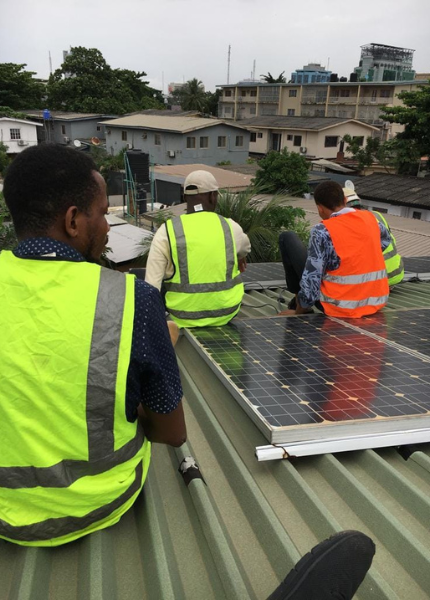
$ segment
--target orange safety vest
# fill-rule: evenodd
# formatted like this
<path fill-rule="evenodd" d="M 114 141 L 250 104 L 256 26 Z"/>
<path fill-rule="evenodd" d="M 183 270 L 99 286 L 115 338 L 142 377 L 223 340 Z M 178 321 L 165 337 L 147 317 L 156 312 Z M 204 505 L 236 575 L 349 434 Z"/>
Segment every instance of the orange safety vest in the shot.
<path fill-rule="evenodd" d="M 366 211 L 354 211 L 324 220 L 323 223 L 330 235 L 336 252 L 340 259 L 340 265 L 338 269 L 326 272 L 321 283 L 320 300 L 324 308 L 325 313 L 330 316 L 356 318 L 375 313 L 385 305 L 388 299 L 389 289 L 385 265 L 380 243 L 380 233 L 378 223 L 374 216 Z"/>

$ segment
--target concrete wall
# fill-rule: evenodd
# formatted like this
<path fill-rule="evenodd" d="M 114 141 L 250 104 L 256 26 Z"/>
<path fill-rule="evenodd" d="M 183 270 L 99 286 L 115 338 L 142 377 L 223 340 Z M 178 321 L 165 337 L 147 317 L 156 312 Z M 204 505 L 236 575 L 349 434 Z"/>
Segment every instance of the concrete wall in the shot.
<path fill-rule="evenodd" d="M 101 138 L 104 136 L 103 129 L 103 125 L 98 125 L 101 119 L 98 117 L 93 119 L 72 121 L 68 121 L 52 120 L 52 127 L 50 131 L 51 141 L 62 144 L 73 144 L 74 139 L 89 139 L 93 137 Z M 71 142 L 66 142 L 64 138 L 68 138 Z M 100 130 L 96 129 L 100 126 Z"/>
<path fill-rule="evenodd" d="M 120 150 L 128 145 L 136 149 L 149 153 L 151 163 L 158 164 L 187 164 L 200 163 L 214 166 L 221 161 L 229 161 L 233 164 L 243 164 L 248 157 L 250 132 L 225 125 L 218 125 L 183 134 L 161 131 L 153 131 L 137 128 L 106 127 L 106 141 L 107 151 L 112 154 L 118 154 Z M 226 148 L 218 148 L 218 136 L 224 136 L 226 140 Z M 187 137 L 195 137 L 195 148 L 187 148 Z M 208 137 L 208 148 L 200 148 L 200 141 L 201 137 Z M 243 136 L 243 147 L 235 147 L 236 136 Z M 155 137 L 157 133 L 160 137 L 160 145 L 155 145 Z M 127 135 L 127 140 L 122 139 L 123 130 Z"/>
<path fill-rule="evenodd" d="M 404 206 L 392 205 L 388 203 L 384 202 L 380 202 L 371 200 L 363 199 L 362 201 L 363 205 L 375 210 L 382 209 L 383 211 L 388 210 L 388 214 L 394 215 L 406 218 L 414 219 L 414 213 L 422 215 L 421 216 L 420 220 L 426 221 L 430 221 L 430 210 L 422 209 L 423 208 Z"/>
<path fill-rule="evenodd" d="M 23 122 L 12 119 L 8 119 L 6 120 L 0 120 L 0 141 L 4 143 L 8 148 L 8 154 L 16 154 L 21 152 L 27 148 L 27 147 L 37 145 L 37 126 L 33 124 Z M 20 141 L 25 143 L 23 145 L 19 145 L 19 140 L 11 140 L 10 129 L 20 129 Z"/>

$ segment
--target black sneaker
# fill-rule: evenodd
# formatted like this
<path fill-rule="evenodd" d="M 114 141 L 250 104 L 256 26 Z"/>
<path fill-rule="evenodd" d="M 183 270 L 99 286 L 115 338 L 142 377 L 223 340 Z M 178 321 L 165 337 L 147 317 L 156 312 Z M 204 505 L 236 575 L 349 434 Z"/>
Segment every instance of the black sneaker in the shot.
<path fill-rule="evenodd" d="M 363 533 L 356 531 L 345 531 L 336 534 L 320 543 L 304 556 L 288 574 L 286 578 L 270 596 L 267 600 L 348 600 L 352 599 L 370 567 L 375 553 L 375 546 L 372 540 Z"/>

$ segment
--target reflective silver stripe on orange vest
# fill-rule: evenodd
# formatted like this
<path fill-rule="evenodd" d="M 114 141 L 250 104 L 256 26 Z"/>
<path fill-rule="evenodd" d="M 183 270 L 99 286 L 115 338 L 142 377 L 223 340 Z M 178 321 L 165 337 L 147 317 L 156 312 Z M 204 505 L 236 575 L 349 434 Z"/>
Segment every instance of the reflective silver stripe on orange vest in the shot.
<path fill-rule="evenodd" d="M 386 303 L 388 299 L 388 294 L 380 297 L 371 297 L 356 301 L 352 300 L 344 300 L 334 299 L 324 295 L 321 292 L 320 297 L 320 301 L 337 306 L 344 309 L 354 309 L 365 306 L 377 306 L 382 305 Z"/>
<path fill-rule="evenodd" d="M 200 319 L 216 317 L 226 316 L 233 313 L 239 309 L 240 303 L 230 308 L 199 311 L 183 311 L 173 310 L 169 308 L 170 313 L 178 318 L 185 319 Z"/>
<path fill-rule="evenodd" d="M 348 285 L 361 284 L 369 282 L 383 279 L 387 277 L 386 270 L 383 270 L 377 271 L 356 275 L 340 276 L 328 274 L 324 275 L 323 278 L 326 282 L 327 281 L 343 285 Z"/>
<path fill-rule="evenodd" d="M 100 280 L 91 343 L 87 382 L 86 417 L 88 436 L 88 460 L 77 460 L 67 459 L 48 467 L 0 467 L 0 487 L 14 489 L 38 487 L 66 488 L 82 477 L 100 474 L 132 458 L 140 449 L 144 440 L 143 428 L 137 423 L 136 436 L 118 450 L 114 451 L 114 418 L 117 366 L 125 300 L 125 275 L 109 269 L 101 269 Z"/>
<path fill-rule="evenodd" d="M 194 284 L 186 283 L 188 284 L 166 282 L 164 285 L 167 291 L 187 293 L 208 293 L 228 290 L 243 282 L 240 273 L 235 278 L 227 281 L 211 283 L 202 283 Z"/>
<path fill-rule="evenodd" d="M 180 278 L 180 283 L 167 281 L 164 282 L 165 289 L 170 292 L 187 293 L 209 293 L 228 290 L 243 282 L 240 273 L 233 280 L 232 278 L 235 265 L 235 257 L 233 237 L 231 230 L 225 218 L 218 215 L 224 234 L 225 251 L 226 257 L 226 270 L 225 281 L 208 283 L 189 283 L 189 275 L 186 242 L 183 225 L 180 217 L 172 218 L 172 226 L 175 234 Z M 178 314 L 169 309 L 170 312 L 180 318 Z"/>
<path fill-rule="evenodd" d="M 88 513 L 81 517 L 73 517 L 69 516 L 56 518 L 50 518 L 33 524 L 20 526 L 14 526 L 0 519 L 0 527 L 2 536 L 22 542 L 41 541 L 52 539 L 53 533 L 53 529 L 56 533 L 55 537 L 61 537 L 68 534 L 85 529 L 94 523 L 106 518 L 119 508 L 137 492 L 140 490 L 142 484 L 143 468 L 141 461 L 135 469 L 135 478 L 133 482 L 126 491 L 113 501 Z"/>

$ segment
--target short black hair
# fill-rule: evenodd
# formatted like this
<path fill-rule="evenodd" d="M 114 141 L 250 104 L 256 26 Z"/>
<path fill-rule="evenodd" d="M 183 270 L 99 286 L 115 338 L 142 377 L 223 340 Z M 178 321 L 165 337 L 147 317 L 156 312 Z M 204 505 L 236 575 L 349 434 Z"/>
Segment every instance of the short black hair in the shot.
<path fill-rule="evenodd" d="M 15 158 L 7 170 L 4 182 L 4 196 L 18 236 L 44 236 L 59 216 L 65 213 L 70 206 L 77 206 L 81 211 L 89 213 L 99 187 L 93 173 L 97 168 L 91 157 L 76 149 L 50 143 L 42 144 L 28 148 Z"/>
<path fill-rule="evenodd" d="M 314 197 L 316 204 L 321 205 L 331 210 L 333 210 L 344 204 L 344 194 L 343 189 L 340 184 L 334 181 L 324 181 L 317 186 L 314 191 Z"/>

